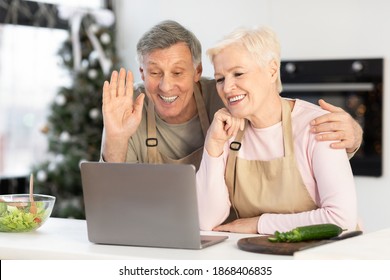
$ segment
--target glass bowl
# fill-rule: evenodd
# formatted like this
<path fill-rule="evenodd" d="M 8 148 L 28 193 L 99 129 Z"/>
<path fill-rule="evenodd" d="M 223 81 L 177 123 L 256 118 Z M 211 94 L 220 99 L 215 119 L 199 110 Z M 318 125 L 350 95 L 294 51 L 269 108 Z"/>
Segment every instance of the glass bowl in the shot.
<path fill-rule="evenodd" d="M 36 211 L 31 210 L 31 203 L 29 198 L 29 194 L 11 194 L 7 195 L 0 195 L 0 232 L 27 232 L 36 230 L 44 224 L 51 215 L 55 202 L 56 198 L 53 196 L 37 194 L 33 195 L 36 207 Z"/>

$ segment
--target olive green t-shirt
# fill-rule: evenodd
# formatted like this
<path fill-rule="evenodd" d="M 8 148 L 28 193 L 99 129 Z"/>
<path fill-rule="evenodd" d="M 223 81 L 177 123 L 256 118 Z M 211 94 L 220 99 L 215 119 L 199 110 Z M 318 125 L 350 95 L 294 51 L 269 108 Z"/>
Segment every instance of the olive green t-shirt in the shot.
<path fill-rule="evenodd" d="M 168 157 L 175 160 L 183 158 L 204 145 L 205 136 L 202 131 L 199 116 L 197 115 L 186 123 L 178 124 L 169 124 L 160 119 L 156 113 L 156 130 L 158 142 L 158 151 Z M 126 158 L 126 162 L 133 163 L 147 163 L 147 148 L 146 144 L 147 134 L 147 108 L 148 100 L 146 96 L 144 104 L 142 120 L 137 131 L 129 140 Z M 202 78 L 200 82 L 201 92 L 204 100 L 210 124 L 215 112 L 224 106 L 216 91 L 215 80 L 212 79 Z M 146 92 L 142 84 L 135 87 L 134 98 L 142 92 Z"/>

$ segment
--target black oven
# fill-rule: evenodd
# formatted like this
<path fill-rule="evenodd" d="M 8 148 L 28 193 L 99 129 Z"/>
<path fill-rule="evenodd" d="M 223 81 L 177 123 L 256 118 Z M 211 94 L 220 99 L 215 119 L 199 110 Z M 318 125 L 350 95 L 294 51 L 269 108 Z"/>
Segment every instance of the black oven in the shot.
<path fill-rule="evenodd" d="M 361 147 L 350 161 L 354 175 L 369 176 L 376 176 L 378 177 L 382 175 L 382 155 L 383 145 L 382 141 L 383 131 L 383 114 L 382 110 L 383 92 L 383 59 L 379 58 L 373 59 L 349 59 L 327 60 L 284 60 L 281 64 L 281 77 L 283 85 L 283 89 L 282 96 L 302 99 L 317 104 L 320 98 L 334 105 L 341 107 L 353 116 L 363 128 L 363 141 Z"/>

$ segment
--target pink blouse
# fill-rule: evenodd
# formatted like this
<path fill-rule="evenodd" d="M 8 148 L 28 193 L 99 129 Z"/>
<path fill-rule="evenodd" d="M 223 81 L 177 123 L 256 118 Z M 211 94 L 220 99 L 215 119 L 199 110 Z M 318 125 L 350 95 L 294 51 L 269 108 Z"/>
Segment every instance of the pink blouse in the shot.
<path fill-rule="evenodd" d="M 317 106 L 305 101 L 297 99 L 291 115 L 296 162 L 304 183 L 311 197 L 319 209 L 305 212 L 290 214 L 264 213 L 260 216 L 258 224 L 258 232 L 262 234 L 272 234 L 276 231 L 287 231 L 299 226 L 323 223 L 335 223 L 344 229 L 355 230 L 357 223 L 357 202 L 354 179 L 348 158 L 345 149 L 334 149 L 330 147 L 330 142 L 320 142 L 315 139 L 315 135 L 310 132 L 310 121 L 319 116 L 328 113 Z M 230 143 L 233 139 L 225 145 L 224 153 L 220 157 L 216 158 L 209 156 L 206 150 L 204 150 L 201 166 L 197 174 L 197 186 L 200 226 L 201 230 L 211 230 L 216 226 L 221 224 L 228 216 L 231 204 L 224 178 L 225 167 Z M 283 157 L 284 153 L 283 148 L 282 128 L 281 122 L 270 127 L 259 129 L 247 126 L 238 157 L 250 160 L 268 160 Z"/>

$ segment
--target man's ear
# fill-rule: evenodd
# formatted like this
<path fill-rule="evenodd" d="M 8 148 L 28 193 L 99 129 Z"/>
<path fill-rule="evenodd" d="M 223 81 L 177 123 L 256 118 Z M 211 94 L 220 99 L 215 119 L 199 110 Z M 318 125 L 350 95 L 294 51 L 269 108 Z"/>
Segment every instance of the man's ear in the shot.
<path fill-rule="evenodd" d="M 202 63 L 199 63 L 195 70 L 196 74 L 195 72 L 194 78 L 194 82 L 198 82 L 200 80 L 202 73 L 203 70 Z"/>
<path fill-rule="evenodd" d="M 141 75 L 141 78 L 144 82 L 145 80 L 144 69 L 141 67 L 139 67 L 139 71 Z"/>

